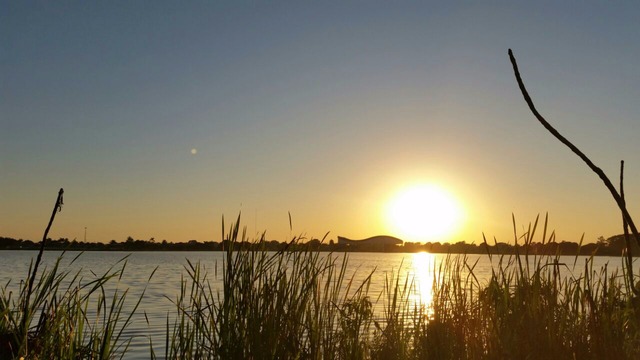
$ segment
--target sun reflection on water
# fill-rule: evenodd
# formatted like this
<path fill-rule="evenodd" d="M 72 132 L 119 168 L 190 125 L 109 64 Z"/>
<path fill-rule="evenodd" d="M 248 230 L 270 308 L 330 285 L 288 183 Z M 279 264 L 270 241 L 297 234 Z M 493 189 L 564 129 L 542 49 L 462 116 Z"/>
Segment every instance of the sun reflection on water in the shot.
<path fill-rule="evenodd" d="M 423 252 L 419 253 L 414 253 L 412 257 L 412 268 L 415 284 L 415 291 L 411 293 L 410 301 L 419 306 L 423 306 L 426 314 L 430 314 L 431 310 L 430 307 L 433 301 L 433 293 L 434 273 L 436 265 L 436 255 L 430 253 Z"/>

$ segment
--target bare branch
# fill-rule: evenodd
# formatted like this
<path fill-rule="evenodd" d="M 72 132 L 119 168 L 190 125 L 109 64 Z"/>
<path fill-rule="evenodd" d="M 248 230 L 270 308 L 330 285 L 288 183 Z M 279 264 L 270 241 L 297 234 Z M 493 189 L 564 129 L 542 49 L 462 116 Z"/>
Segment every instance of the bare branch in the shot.
<path fill-rule="evenodd" d="M 604 172 L 591 161 L 587 156 L 568 140 L 563 136 L 549 123 L 545 119 L 537 110 L 522 81 L 516 60 L 511 49 L 509 49 L 508 53 L 512 64 L 515 76 L 522 94 L 531 111 L 537 119 L 551 134 L 568 147 L 589 166 L 590 169 L 598 175 L 612 195 L 622 213 L 624 219 L 628 224 L 639 246 L 640 244 L 640 236 L 636 227 L 627 209 L 624 201 Z"/>

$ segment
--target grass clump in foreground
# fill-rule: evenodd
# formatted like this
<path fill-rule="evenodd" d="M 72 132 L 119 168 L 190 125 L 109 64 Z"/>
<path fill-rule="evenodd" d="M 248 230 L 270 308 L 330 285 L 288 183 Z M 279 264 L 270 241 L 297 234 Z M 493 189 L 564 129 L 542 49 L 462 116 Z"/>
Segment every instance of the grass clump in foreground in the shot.
<path fill-rule="evenodd" d="M 0 288 L 0 359 L 111 359 L 124 357 L 132 339 L 124 336 L 124 331 L 129 325 L 144 295 L 144 290 L 133 307 L 124 308 L 128 290 L 122 292 L 112 283 L 120 280 L 126 265 L 125 257 L 101 275 L 93 273 L 93 278 L 88 280 L 83 278 L 80 270 L 73 274 L 60 268 L 63 256 L 58 257 L 51 267 L 38 271 L 43 255 L 48 233 L 57 213 L 62 209 L 63 189 L 60 189 L 50 220 L 44 234 L 36 261 L 30 264 L 26 281 L 21 281 L 16 297 L 9 289 L 10 282 Z M 122 268 L 114 268 L 120 264 Z"/>
<path fill-rule="evenodd" d="M 419 336 L 419 349 L 429 355 L 415 358 L 481 359 L 485 358 L 580 359 L 634 359 L 640 357 L 640 308 L 627 277 L 615 271 L 611 272 L 606 268 L 593 270 L 593 257 L 585 259 L 584 265 L 577 264 L 577 255 L 573 264 L 560 263 L 560 256 L 539 256 L 518 253 L 512 256 L 492 256 L 494 265 L 489 282 L 480 283 L 473 274 L 473 268 L 462 258 L 448 258 L 437 273 L 434 288 L 433 317 L 423 322 L 424 330 Z M 530 245 L 536 230 L 537 220 L 522 236 L 515 239 Z M 546 219 L 541 241 L 555 241 L 553 233 L 546 239 Z M 582 274 L 577 278 L 570 274 L 583 266 Z"/>
<path fill-rule="evenodd" d="M 228 247 L 222 270 L 222 293 L 214 290 L 200 264 L 187 264 L 187 277 L 182 283 L 182 290 L 175 303 L 179 316 L 171 329 L 167 323 L 167 358 L 188 358 L 201 359 L 214 358 L 317 359 L 329 357 L 352 359 L 365 358 L 367 354 L 366 336 L 369 332 L 372 318 L 371 302 L 368 296 L 369 277 L 362 283 L 356 285 L 345 280 L 346 259 L 338 265 L 335 257 L 322 255 L 316 251 L 282 251 L 275 253 L 254 249 L 248 250 L 241 247 L 238 220 L 227 236 Z"/>
<path fill-rule="evenodd" d="M 29 302 L 27 302 L 28 282 L 22 282 L 17 297 L 13 297 L 6 284 L 0 291 L 0 359 L 109 359 L 125 357 L 131 339 L 124 337 L 123 333 L 130 323 L 142 297 L 129 312 L 123 312 L 127 291 L 119 292 L 106 284 L 119 280 L 127 263 L 123 260 L 119 264 L 120 268 L 112 268 L 103 274 L 88 280 L 82 278 L 79 271 L 72 274 L 60 269 L 61 255 L 50 269 L 44 269 L 33 286 Z M 33 273 L 33 266 L 28 272 Z"/>
<path fill-rule="evenodd" d="M 640 309 L 627 277 L 607 269 L 592 270 L 592 259 L 587 259 L 584 265 L 583 275 L 577 278 L 560 274 L 562 268 L 570 272 L 570 264 L 560 263 L 558 256 L 539 257 L 527 254 L 508 256 L 494 255 L 492 259 L 496 264 L 488 281 L 480 282 L 473 273 L 474 265 L 463 255 L 449 256 L 434 269 L 433 302 L 427 308 L 412 300 L 416 287 L 411 279 L 392 275 L 387 278 L 382 294 L 370 293 L 371 273 L 361 284 L 345 278 L 346 260 L 312 251 L 271 252 L 241 248 L 237 222 L 227 236 L 229 246 L 222 269 L 223 283 L 221 292 L 214 290 L 201 266 L 189 263 L 180 295 L 174 301 L 179 315 L 174 323 L 167 322 L 166 357 L 200 359 L 218 358 L 289 359 L 496 359 L 512 358 L 597 359 L 606 358 L 631 359 L 640 357 Z M 537 221 L 517 240 L 531 243 L 535 232 Z M 553 241 L 553 234 L 547 238 L 543 232 L 543 241 Z M 381 304 L 381 313 L 372 309 Z"/>

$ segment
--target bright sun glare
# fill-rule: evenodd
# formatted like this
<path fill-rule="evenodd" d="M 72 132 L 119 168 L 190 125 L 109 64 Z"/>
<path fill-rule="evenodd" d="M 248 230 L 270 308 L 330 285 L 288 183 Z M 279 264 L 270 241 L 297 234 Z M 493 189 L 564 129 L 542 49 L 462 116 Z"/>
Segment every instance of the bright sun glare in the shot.
<path fill-rule="evenodd" d="M 446 190 L 434 184 L 423 184 L 405 188 L 392 198 L 387 208 L 387 217 L 389 224 L 396 234 L 407 241 L 445 241 L 461 227 L 462 217 L 462 210 L 455 197 Z"/>

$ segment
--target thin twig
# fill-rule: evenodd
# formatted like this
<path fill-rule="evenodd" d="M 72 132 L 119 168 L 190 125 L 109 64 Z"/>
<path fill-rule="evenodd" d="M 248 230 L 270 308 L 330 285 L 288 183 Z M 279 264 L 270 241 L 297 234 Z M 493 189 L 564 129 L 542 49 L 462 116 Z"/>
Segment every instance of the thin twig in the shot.
<path fill-rule="evenodd" d="M 626 221 L 634 236 L 639 246 L 640 244 L 640 236 L 636 227 L 627 209 L 624 201 L 604 172 L 591 161 L 587 156 L 549 124 L 536 109 L 534 104 L 525 87 L 519 72 L 516 60 L 511 49 L 509 49 L 508 53 L 511 61 L 516 79 L 523 96 L 531 111 L 537 119 L 548 131 L 569 148 L 588 165 L 590 169 L 598 175 L 612 195 L 622 213 L 623 217 Z"/>
<path fill-rule="evenodd" d="M 626 248 L 627 274 L 629 278 L 631 290 L 636 296 L 639 293 L 634 284 L 633 265 L 631 241 L 629 235 L 629 227 L 627 222 L 624 216 L 622 218 L 624 233 L 624 237 Z M 621 160 L 620 167 L 620 195 L 623 202 L 626 205 L 624 190 L 624 160 Z"/>

